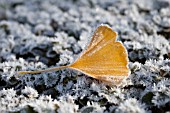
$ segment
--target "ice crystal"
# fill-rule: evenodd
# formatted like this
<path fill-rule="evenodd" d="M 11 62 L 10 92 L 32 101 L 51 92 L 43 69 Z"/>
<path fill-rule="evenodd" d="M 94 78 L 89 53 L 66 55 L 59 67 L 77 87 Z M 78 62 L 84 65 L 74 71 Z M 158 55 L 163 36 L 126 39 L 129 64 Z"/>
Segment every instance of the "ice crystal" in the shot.
<path fill-rule="evenodd" d="M 141 112 L 169 112 L 170 102 L 170 54 L 170 1 L 168 0 L 120 0 L 68 0 L 47 0 L 43 1 L 39 0 L 0 0 L 0 112 L 37 112 L 41 113 L 70 112 L 80 112 L 84 113 L 91 112 L 103 112 L 107 113 L 114 112 L 129 112 L 134 113 Z M 122 83 L 119 87 L 110 87 L 99 81 L 77 71 L 68 69 L 46 73 L 36 74 L 28 74 L 20 76 L 15 72 L 22 70 L 36 70 L 45 69 L 49 67 L 68 65 L 75 61 L 75 60 L 86 47 L 90 41 L 91 36 L 96 27 L 101 24 L 108 24 L 112 29 L 118 33 L 118 40 L 124 44 L 128 52 L 129 58 L 129 66 L 131 73 Z"/>
<path fill-rule="evenodd" d="M 115 112 L 118 113 L 145 113 L 146 112 L 145 109 L 145 105 L 142 104 L 137 101 L 136 99 L 133 98 L 126 100 L 122 103 L 120 105 L 118 108 L 118 110 L 117 108 Z"/>

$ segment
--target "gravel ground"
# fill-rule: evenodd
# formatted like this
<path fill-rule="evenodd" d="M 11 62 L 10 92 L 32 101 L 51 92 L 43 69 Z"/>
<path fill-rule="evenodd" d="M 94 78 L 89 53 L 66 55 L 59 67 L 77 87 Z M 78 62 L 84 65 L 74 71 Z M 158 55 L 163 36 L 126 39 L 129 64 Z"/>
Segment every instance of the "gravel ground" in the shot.
<path fill-rule="evenodd" d="M 0 0 L 0 112 L 3 113 L 59 113 L 74 113 L 78 112 L 85 113 L 144 113 L 170 113 L 170 25 L 170 0 L 84 0 Z M 92 34 L 96 27 L 102 24 L 108 24 L 112 29 L 118 33 L 118 40 L 122 42 L 127 49 L 129 56 L 129 66 L 131 73 L 127 79 L 125 79 L 120 87 L 110 87 L 95 79 L 76 71 L 68 69 L 52 72 L 39 74 L 18 76 L 15 71 L 24 70 L 32 70 L 45 69 L 51 67 L 65 65 L 72 63 L 86 46 L 89 41 Z"/>

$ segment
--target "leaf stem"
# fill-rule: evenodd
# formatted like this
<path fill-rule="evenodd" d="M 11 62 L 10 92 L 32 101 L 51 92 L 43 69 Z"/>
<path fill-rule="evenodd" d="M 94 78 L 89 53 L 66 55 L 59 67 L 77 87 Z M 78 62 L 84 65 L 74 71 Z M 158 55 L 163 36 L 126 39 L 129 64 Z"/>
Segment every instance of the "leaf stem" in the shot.
<path fill-rule="evenodd" d="M 67 68 L 70 66 L 62 66 L 58 67 L 51 68 L 44 70 L 30 71 L 20 71 L 16 73 L 20 74 L 37 74 L 45 72 L 55 71 Z"/>

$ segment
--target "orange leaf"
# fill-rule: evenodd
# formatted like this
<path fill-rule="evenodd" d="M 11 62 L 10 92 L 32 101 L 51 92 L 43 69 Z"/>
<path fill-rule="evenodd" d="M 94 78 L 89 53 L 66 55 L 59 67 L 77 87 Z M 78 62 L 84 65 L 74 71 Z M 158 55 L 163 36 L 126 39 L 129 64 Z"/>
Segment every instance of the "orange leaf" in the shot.
<path fill-rule="evenodd" d="M 96 30 L 93 35 L 90 43 L 87 47 L 86 49 L 74 63 L 67 66 L 65 66 L 54 68 L 46 69 L 48 70 L 33 71 L 19 72 L 19 74 L 32 74 L 44 72 L 57 70 L 65 68 L 71 68 L 82 72 L 83 73 L 87 74 L 87 75 L 105 82 L 109 84 L 119 84 L 125 77 L 129 75 L 130 72 L 128 66 L 128 56 L 127 52 L 125 48 L 121 42 L 116 41 L 116 38 L 117 34 L 109 27 L 105 25 L 100 25 Z"/>

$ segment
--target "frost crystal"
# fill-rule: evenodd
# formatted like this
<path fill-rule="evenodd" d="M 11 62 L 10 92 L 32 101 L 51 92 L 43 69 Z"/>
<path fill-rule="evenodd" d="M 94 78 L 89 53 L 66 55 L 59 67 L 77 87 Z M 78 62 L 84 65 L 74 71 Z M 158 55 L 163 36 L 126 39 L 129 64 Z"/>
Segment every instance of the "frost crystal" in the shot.
<path fill-rule="evenodd" d="M 91 112 L 96 113 L 109 113 L 113 112 L 124 113 L 164 112 L 166 113 L 170 112 L 170 39 L 170 0 L 82 0 L 0 0 L 0 112 L 4 113 L 13 112 L 21 112 L 26 113 L 30 112 L 47 113 L 66 112 L 73 113 L 78 112 L 87 113 Z M 129 67 L 131 71 L 130 76 L 125 79 L 119 87 L 109 87 L 102 82 L 85 75 L 75 70 L 67 69 L 46 73 L 36 74 L 17 75 L 16 71 L 36 70 L 45 69 L 51 67 L 67 65 L 72 63 L 86 47 L 90 41 L 91 36 L 96 27 L 101 24 L 108 24 L 118 35 L 117 39 L 124 44 L 128 52 L 129 58 Z"/>
<path fill-rule="evenodd" d="M 122 102 L 118 108 L 117 110 L 116 108 L 116 113 L 146 113 L 145 108 L 144 110 L 145 106 L 145 105 L 142 104 L 137 101 L 136 99 L 132 98 L 127 100 L 126 99 L 123 103 Z"/>

